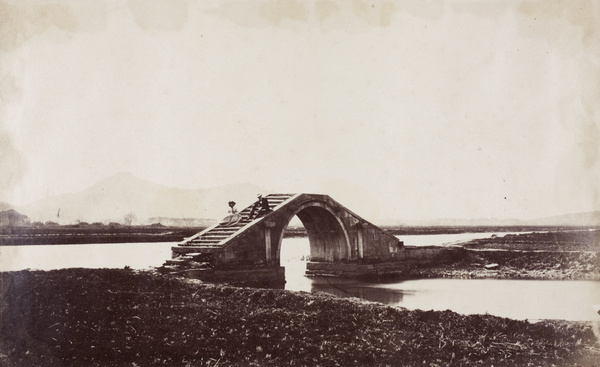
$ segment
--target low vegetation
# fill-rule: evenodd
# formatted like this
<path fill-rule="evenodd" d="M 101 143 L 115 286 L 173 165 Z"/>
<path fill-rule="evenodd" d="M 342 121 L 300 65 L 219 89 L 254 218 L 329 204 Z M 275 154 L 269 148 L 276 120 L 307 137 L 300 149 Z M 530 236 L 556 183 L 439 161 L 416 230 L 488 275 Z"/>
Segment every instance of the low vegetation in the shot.
<path fill-rule="evenodd" d="M 533 323 L 485 315 L 464 316 L 453 312 L 411 311 L 353 299 L 343 299 L 323 294 L 296 293 L 282 290 L 242 288 L 214 285 L 145 272 L 101 269 L 97 270 L 69 269 L 46 272 L 28 272 L 2 273 L 2 321 L 0 339 L 0 366 L 7 366 L 378 366 L 596 366 L 600 353 L 591 325 L 585 323 L 549 321 Z"/>
<path fill-rule="evenodd" d="M 526 225 L 500 226 L 442 226 L 391 226 L 381 226 L 387 233 L 400 236 L 405 235 L 421 235 L 444 234 L 478 233 L 483 233 L 496 232 L 500 235 L 506 232 L 544 232 L 548 231 L 553 232 L 576 229 L 587 229 L 587 226 L 576 227 L 572 226 L 562 226 Z"/>
<path fill-rule="evenodd" d="M 510 234 L 500 237 L 496 236 L 488 238 L 473 240 L 463 245 L 463 247 L 473 249 L 500 249 L 516 251 L 551 251 L 562 252 L 585 251 L 598 252 L 600 249 L 600 229 L 584 229 L 582 230 L 558 230 L 518 234 Z"/>
<path fill-rule="evenodd" d="M 112 243 L 157 242 L 178 242 L 185 238 L 193 235 L 205 228 L 191 227 L 187 228 L 175 227 L 168 227 L 158 224 L 142 226 L 124 226 L 117 223 L 106 225 L 99 223 L 93 224 L 81 223 L 74 225 L 45 225 L 17 227 L 0 227 L 0 246 L 70 244 Z"/>
<path fill-rule="evenodd" d="M 421 266 L 413 268 L 407 276 L 414 278 L 445 277 L 460 278 L 498 278 L 523 279 L 591 280 L 600 280 L 600 230 L 579 230 L 540 232 L 520 234 L 514 234 L 470 241 L 460 245 L 467 250 L 450 261 L 434 265 Z M 497 265 L 493 268 L 484 268 L 491 264 Z"/>

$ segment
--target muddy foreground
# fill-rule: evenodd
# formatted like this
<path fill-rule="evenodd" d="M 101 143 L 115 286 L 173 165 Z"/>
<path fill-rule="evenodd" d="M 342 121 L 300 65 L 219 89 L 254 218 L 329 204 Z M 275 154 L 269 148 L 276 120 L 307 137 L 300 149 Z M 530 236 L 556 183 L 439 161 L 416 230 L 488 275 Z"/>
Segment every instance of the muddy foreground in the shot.
<path fill-rule="evenodd" d="M 0 366 L 364 366 L 554 366 L 597 366 L 600 350 L 590 323 L 553 321 L 533 323 L 485 315 L 464 316 L 453 312 L 411 311 L 353 299 L 342 299 L 323 294 L 296 293 L 282 290 L 243 288 L 209 284 L 147 272 L 101 269 L 66 269 L 68 270 L 2 273 L 2 306 L 0 344 Z"/>
<path fill-rule="evenodd" d="M 412 267 L 405 277 L 410 278 L 482 278 L 560 280 L 600 280 L 600 230 L 566 230 L 520 234 L 510 234 L 505 236 L 474 240 L 460 245 L 465 250 L 450 261 L 445 261 L 432 265 Z"/>

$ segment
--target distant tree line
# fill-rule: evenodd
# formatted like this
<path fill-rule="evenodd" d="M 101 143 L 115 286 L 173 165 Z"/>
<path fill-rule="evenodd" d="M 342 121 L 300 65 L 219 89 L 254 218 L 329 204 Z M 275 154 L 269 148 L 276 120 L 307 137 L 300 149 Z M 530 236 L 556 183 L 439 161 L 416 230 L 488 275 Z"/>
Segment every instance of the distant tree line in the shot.
<path fill-rule="evenodd" d="M 20 213 L 13 209 L 11 209 L 4 211 L 0 212 L 0 227 L 9 227 L 26 226 L 30 225 L 30 221 L 29 217 Z"/>
<path fill-rule="evenodd" d="M 53 221 L 47 221 L 43 223 L 40 221 L 31 222 L 30 218 L 26 215 L 20 213 L 13 209 L 2 211 L 0 211 L 0 227 L 47 227 L 60 226 L 60 224 Z M 125 215 L 123 219 L 123 223 L 111 222 L 106 224 L 101 222 L 96 222 L 90 223 L 78 220 L 76 224 L 72 224 L 69 226 L 84 227 L 100 227 L 104 226 L 113 227 L 118 227 L 124 225 L 130 226 L 136 222 L 137 218 L 136 214 L 130 212 Z"/>

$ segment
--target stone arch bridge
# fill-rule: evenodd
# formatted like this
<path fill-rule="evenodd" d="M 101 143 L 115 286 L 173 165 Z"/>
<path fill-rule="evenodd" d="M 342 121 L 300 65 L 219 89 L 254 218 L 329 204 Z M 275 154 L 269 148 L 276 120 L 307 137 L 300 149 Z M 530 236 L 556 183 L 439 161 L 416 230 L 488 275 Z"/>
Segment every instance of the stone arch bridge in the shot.
<path fill-rule="evenodd" d="M 252 220 L 247 218 L 252 207 L 247 207 L 240 212 L 243 218 L 240 222 L 232 226 L 217 224 L 183 241 L 172 249 L 172 260 L 167 261 L 166 266 L 183 269 L 191 276 L 202 278 L 224 279 L 240 277 L 244 278 L 254 274 L 258 277 L 284 277 L 284 270 L 280 265 L 280 253 L 283 234 L 291 219 L 296 215 L 306 228 L 310 246 L 310 261 L 307 265 L 307 273 L 317 274 L 326 273 L 347 276 L 355 276 L 392 271 L 401 267 L 399 261 L 404 259 L 404 247 L 401 241 L 362 218 L 328 196 L 302 193 L 300 194 L 271 194 L 266 196 L 273 211 L 263 216 Z"/>

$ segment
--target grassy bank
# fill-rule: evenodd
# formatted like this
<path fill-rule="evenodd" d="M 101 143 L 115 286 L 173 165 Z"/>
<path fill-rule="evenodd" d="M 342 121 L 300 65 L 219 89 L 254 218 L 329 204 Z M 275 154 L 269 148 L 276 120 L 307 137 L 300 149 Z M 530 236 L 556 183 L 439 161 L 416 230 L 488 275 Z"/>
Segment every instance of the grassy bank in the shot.
<path fill-rule="evenodd" d="M 411 279 L 428 278 L 483 278 L 516 279 L 563 280 L 600 280 L 600 267 L 598 254 L 576 253 L 554 253 L 544 252 L 532 253 L 502 252 L 480 252 L 468 251 L 465 257 L 455 262 L 423 266 L 415 266 L 402 277 Z M 497 264 L 498 268 L 486 269 L 485 265 Z"/>
<path fill-rule="evenodd" d="M 517 234 L 511 234 L 501 237 L 495 237 L 473 240 L 463 244 L 463 247 L 473 249 L 500 249 L 516 251 L 545 251 L 568 252 L 575 251 L 579 252 L 584 251 L 598 252 L 600 249 L 600 229 L 585 230 L 556 230 L 544 232 L 540 232 Z"/>
<path fill-rule="evenodd" d="M 73 225 L 71 226 L 13 227 L 0 227 L 0 246 L 39 245 L 70 244 L 115 243 L 158 242 L 180 242 L 183 238 L 191 236 L 205 228 L 188 228 L 157 226 L 116 226 L 94 225 Z"/>
<path fill-rule="evenodd" d="M 410 311 L 352 299 L 342 299 L 322 294 L 293 293 L 289 291 L 218 286 L 145 272 L 122 270 L 95 270 L 72 269 L 46 272 L 28 272 L 2 273 L 2 310 L 0 342 L 0 366 L 7 366 L 298 366 L 474 366 L 596 366 L 600 353 L 590 325 L 576 322 L 548 322 L 532 323 L 485 315 L 465 316 L 452 312 Z"/>
<path fill-rule="evenodd" d="M 431 265 L 413 267 L 405 277 L 416 278 L 445 277 L 460 278 L 495 278 L 528 279 L 585 280 L 600 280 L 600 230 L 571 230 L 569 231 L 556 231 L 509 235 L 490 238 L 473 240 L 461 245 L 465 250 L 460 255 L 446 261 Z M 495 268 L 486 270 L 485 265 L 496 264 Z"/>
<path fill-rule="evenodd" d="M 425 235 L 450 234 L 496 232 L 500 234 L 507 232 L 541 232 L 546 231 L 555 232 L 571 230 L 585 230 L 592 227 L 584 226 L 546 226 L 540 225 L 536 226 L 528 225 L 498 226 L 413 226 L 380 226 L 380 228 L 384 229 L 387 233 L 400 236 L 405 235 Z"/>

